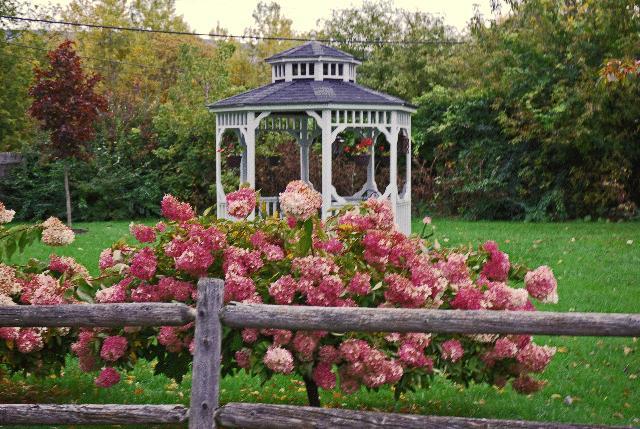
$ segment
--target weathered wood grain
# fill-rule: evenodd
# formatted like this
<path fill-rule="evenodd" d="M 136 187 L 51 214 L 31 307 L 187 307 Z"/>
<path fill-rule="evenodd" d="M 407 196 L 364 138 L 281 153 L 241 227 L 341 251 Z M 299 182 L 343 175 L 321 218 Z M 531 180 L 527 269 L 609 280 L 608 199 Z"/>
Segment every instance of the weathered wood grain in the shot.
<path fill-rule="evenodd" d="M 135 424 L 139 423 L 164 424 L 186 422 L 188 418 L 188 408 L 178 405 L 118 405 L 112 404 L 98 405 L 88 404 L 84 405 L 58 404 L 0 404 L 0 425 L 21 425 L 30 424 L 53 425 L 80 424 Z"/>
<path fill-rule="evenodd" d="M 130 303 L 126 304 L 97 304 L 21 306 L 0 306 L 0 327 L 102 327 L 183 325 L 195 320 L 195 310 L 184 304 L 174 303 Z"/>
<path fill-rule="evenodd" d="M 219 385 L 221 358 L 222 327 L 219 317 L 219 312 L 223 305 L 224 293 L 224 282 L 219 279 L 202 278 L 198 283 L 198 296 L 196 324 L 194 337 L 195 345 L 193 364 L 189 429 L 215 428 L 214 413 L 219 404 Z"/>
<path fill-rule="evenodd" d="M 375 412 L 282 405 L 239 403 L 229 403 L 218 409 L 216 413 L 216 420 L 218 424 L 226 428 L 265 429 L 280 429 L 303 428 L 326 429 L 366 429 L 373 428 L 406 429 L 463 429 L 496 428 L 546 429 L 556 428 L 563 429 L 612 428 L 609 426 L 579 425 L 543 422 L 463 418 L 457 417 L 410 415 Z"/>
<path fill-rule="evenodd" d="M 528 334 L 594 336 L 640 336 L 640 314 L 505 311 L 419 310 L 415 309 L 363 308 L 344 308 L 231 303 L 222 309 L 221 316 L 223 323 L 231 327 L 244 327 L 313 330 L 329 330 L 335 332 L 364 331 L 369 332 L 405 332 L 509 334 Z"/>

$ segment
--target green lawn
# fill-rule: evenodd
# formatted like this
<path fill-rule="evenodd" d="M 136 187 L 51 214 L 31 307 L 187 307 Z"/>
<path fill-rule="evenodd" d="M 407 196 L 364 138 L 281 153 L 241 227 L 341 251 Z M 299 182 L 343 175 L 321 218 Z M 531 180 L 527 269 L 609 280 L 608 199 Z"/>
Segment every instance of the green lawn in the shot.
<path fill-rule="evenodd" d="M 466 389 L 439 378 L 430 389 L 407 395 L 394 405 L 392 392 L 386 389 L 376 393 L 361 392 L 346 396 L 336 392 L 323 392 L 322 399 L 325 406 L 444 415 L 626 425 L 640 425 L 640 344 L 634 339 L 547 337 L 537 341 L 559 347 L 559 351 L 544 375 L 550 383 L 537 394 L 526 396 L 516 394 L 508 387 L 502 390 L 486 386 L 473 386 Z M 435 220 L 437 239 L 445 246 L 471 243 L 475 245 L 488 239 L 495 239 L 514 261 L 523 262 L 533 267 L 542 264 L 550 265 L 558 277 L 560 301 L 557 306 L 543 306 L 544 310 L 611 312 L 640 312 L 640 223 L 554 223 L 532 224 L 501 222 L 470 222 L 455 220 Z M 64 375 L 42 381 L 21 375 L 14 376 L 9 384 L 0 386 L 0 402 L 41 401 L 101 403 L 188 403 L 190 382 L 189 377 L 177 384 L 166 378 L 152 375 L 152 364 L 141 362 L 121 385 L 108 389 L 96 389 L 91 376 L 80 373 L 74 359 L 69 359 Z M 304 404 L 306 396 L 302 381 L 278 376 L 261 388 L 257 379 L 239 375 L 222 380 L 221 402 L 235 401 Z M 111 242 L 127 234 L 128 222 L 104 222 L 77 225 L 90 230 L 68 248 L 60 249 L 58 253 L 74 256 L 96 273 L 98 253 Z M 29 250 L 29 256 L 46 257 L 50 249 L 37 247 Z"/>

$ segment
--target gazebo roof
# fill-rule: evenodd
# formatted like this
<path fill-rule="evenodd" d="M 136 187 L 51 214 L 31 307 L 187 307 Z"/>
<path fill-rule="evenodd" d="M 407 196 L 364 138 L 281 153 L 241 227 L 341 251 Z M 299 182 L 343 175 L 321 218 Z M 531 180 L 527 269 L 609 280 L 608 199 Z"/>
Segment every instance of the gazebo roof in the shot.
<path fill-rule="evenodd" d="M 347 82 L 340 80 L 330 80 L 316 81 L 312 79 L 299 79 L 299 80 L 275 82 L 213 103 L 208 106 L 211 111 L 248 108 L 260 108 L 268 106 L 283 107 L 287 106 L 296 107 L 307 105 L 352 105 L 360 107 L 368 105 L 395 107 L 415 110 L 415 106 L 399 98 L 367 88 L 352 82 Z"/>
<path fill-rule="evenodd" d="M 269 63 L 281 60 L 303 58 L 326 58 L 339 59 L 345 61 L 354 61 L 359 63 L 354 56 L 340 50 L 320 43 L 315 41 L 311 41 L 278 53 L 266 59 L 265 62 Z"/>

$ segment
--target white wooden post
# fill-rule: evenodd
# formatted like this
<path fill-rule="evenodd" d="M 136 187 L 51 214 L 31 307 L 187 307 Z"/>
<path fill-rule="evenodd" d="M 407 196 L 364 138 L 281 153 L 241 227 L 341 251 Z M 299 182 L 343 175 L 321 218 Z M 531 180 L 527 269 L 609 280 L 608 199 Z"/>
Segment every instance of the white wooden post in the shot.
<path fill-rule="evenodd" d="M 397 185 L 397 146 L 399 129 L 397 125 L 397 112 L 391 112 L 391 131 L 389 135 L 390 153 L 390 171 L 389 175 L 390 185 L 390 193 L 389 197 L 394 215 L 398 214 L 397 213 L 398 190 Z"/>
<path fill-rule="evenodd" d="M 255 141 L 256 129 L 255 112 L 247 112 L 247 125 L 245 135 L 244 137 L 246 146 L 246 165 L 247 163 L 246 181 L 250 187 L 255 189 Z"/>
<path fill-rule="evenodd" d="M 373 141 L 369 151 L 370 155 L 370 158 L 367 171 L 367 177 L 366 190 L 370 191 L 377 190 L 377 185 L 375 181 L 375 148 L 376 138 L 378 137 L 378 133 L 374 130 L 372 133 L 371 137 Z"/>
<path fill-rule="evenodd" d="M 245 139 L 242 132 L 238 131 L 237 133 L 239 142 L 243 150 L 241 161 L 240 172 L 240 184 L 247 182 L 247 148 Z"/>
<path fill-rule="evenodd" d="M 332 194 L 332 142 L 331 138 L 332 134 L 331 129 L 331 110 L 322 110 L 322 124 L 320 124 L 322 131 L 322 219 L 325 220 L 329 215 L 331 206 Z"/>
<path fill-rule="evenodd" d="M 225 214 L 221 202 L 222 204 L 225 200 L 224 192 L 222 184 L 221 163 L 221 152 L 220 152 L 222 136 L 224 130 L 217 126 L 216 129 L 215 145 L 216 151 L 216 187 L 217 217 L 220 218 L 224 217 Z M 216 116 L 216 121 L 218 126 L 217 114 Z"/>

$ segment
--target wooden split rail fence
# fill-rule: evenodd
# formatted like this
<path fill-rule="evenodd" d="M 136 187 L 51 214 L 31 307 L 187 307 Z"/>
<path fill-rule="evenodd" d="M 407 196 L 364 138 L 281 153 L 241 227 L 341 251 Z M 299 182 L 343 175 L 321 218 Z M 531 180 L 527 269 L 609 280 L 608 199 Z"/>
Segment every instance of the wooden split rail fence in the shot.
<path fill-rule="evenodd" d="M 233 428 L 356 428 L 361 429 L 378 427 L 401 428 L 477 428 L 501 427 L 524 428 L 579 428 L 603 426 L 563 424 L 559 423 L 414 415 L 269 404 L 231 403 L 219 407 L 219 390 L 222 326 L 306 330 L 330 330 L 334 332 L 364 331 L 371 332 L 411 332 L 489 334 L 528 334 L 594 336 L 640 336 L 640 314 L 621 314 L 491 311 L 424 310 L 356 308 L 335 308 L 232 303 L 225 306 L 223 302 L 223 281 L 215 279 L 201 279 L 198 285 L 198 301 L 196 309 L 178 303 L 36 306 L 0 306 L 0 327 L 46 326 L 51 327 L 181 326 L 195 320 L 195 350 L 193 362 L 190 408 L 179 405 L 0 404 L 0 425 L 36 424 L 49 425 L 80 424 L 152 424 L 189 423 L 189 428 L 207 429 L 219 426 Z"/>

